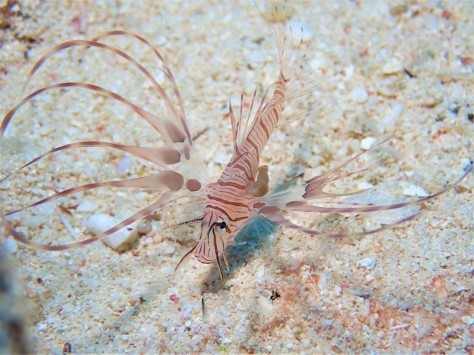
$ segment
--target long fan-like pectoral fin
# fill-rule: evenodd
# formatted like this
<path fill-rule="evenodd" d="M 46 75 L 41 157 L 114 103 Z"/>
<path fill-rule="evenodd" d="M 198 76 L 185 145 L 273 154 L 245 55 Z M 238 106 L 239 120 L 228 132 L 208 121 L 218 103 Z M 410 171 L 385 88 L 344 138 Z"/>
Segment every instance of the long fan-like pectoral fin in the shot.
<path fill-rule="evenodd" d="M 154 121 L 153 116 L 146 118 L 161 134 L 163 130 L 168 130 L 168 137 L 164 138 L 171 138 L 172 142 L 177 143 L 185 143 L 184 150 L 189 151 L 192 144 L 192 138 L 186 123 L 182 101 L 181 97 L 173 76 L 168 67 L 164 64 L 166 73 L 172 84 L 176 96 L 178 100 L 179 108 L 178 111 L 175 105 L 161 85 L 156 80 L 147 68 L 124 51 L 114 47 L 98 42 L 100 37 L 93 41 L 83 40 L 74 40 L 65 42 L 56 46 L 38 60 L 31 70 L 23 87 L 22 93 L 33 76 L 39 69 L 43 65 L 45 61 L 57 53 L 72 47 L 83 47 L 85 48 L 94 47 L 111 52 L 121 57 L 137 68 L 152 84 L 157 91 L 164 102 L 168 111 L 168 115 L 165 119 L 165 123 L 149 121 Z M 138 39 L 142 42 L 152 47 L 155 53 L 164 63 L 163 58 L 159 52 L 147 41 L 140 36 L 123 31 L 113 31 L 108 35 L 126 34 Z"/>
<path fill-rule="evenodd" d="M 35 97 L 47 90 L 69 87 L 79 87 L 90 90 L 115 99 L 123 103 L 131 108 L 143 118 L 162 135 L 165 140 L 171 143 L 169 146 L 161 148 L 150 148 L 127 146 L 113 143 L 97 142 L 81 142 L 63 146 L 54 149 L 36 158 L 22 167 L 29 165 L 47 155 L 61 150 L 83 146 L 108 147 L 121 150 L 140 157 L 163 167 L 163 164 L 170 165 L 180 162 L 185 162 L 192 158 L 194 163 L 202 163 L 195 153 L 192 152 L 193 148 L 186 136 L 176 125 L 171 122 L 163 120 L 157 116 L 143 109 L 117 94 L 113 92 L 98 86 L 86 83 L 76 82 L 68 82 L 66 83 L 60 83 L 45 87 L 30 94 L 6 114 L 0 126 L 0 137 L 3 136 L 11 120 L 18 110 L 26 103 Z M 189 172 L 193 169 L 187 169 Z"/>
<path fill-rule="evenodd" d="M 412 218 L 417 215 L 416 209 L 409 208 L 418 206 L 422 203 L 431 200 L 453 188 L 474 170 L 472 162 L 464 168 L 462 175 L 453 182 L 436 192 L 414 200 L 395 202 L 394 196 L 386 195 L 382 190 L 381 199 L 389 199 L 383 203 L 370 201 L 373 197 L 380 201 L 376 196 L 371 197 L 361 195 L 368 190 L 336 194 L 323 191 L 330 183 L 353 175 L 360 172 L 344 172 L 342 169 L 359 157 L 360 154 L 355 157 L 324 174 L 312 178 L 299 185 L 291 187 L 287 186 L 280 191 L 276 190 L 261 198 L 254 206 L 258 213 L 285 227 L 296 229 L 314 235 L 338 236 L 371 234 L 381 230 L 390 228 Z M 331 216 L 325 225 L 330 225 L 330 220 L 342 224 L 346 224 L 347 229 L 341 232 L 319 231 L 299 225 L 286 218 L 287 215 L 299 219 L 309 218 L 313 214 Z M 348 232 L 351 228 L 351 218 L 361 218 L 372 219 L 368 216 L 372 216 L 373 221 L 381 227 L 371 227 L 369 231 L 355 232 Z M 396 211 L 391 216 L 379 213 L 384 211 Z M 360 195 L 361 202 L 354 199 L 354 195 Z M 374 187 L 374 193 L 380 190 Z M 351 199 L 340 199 L 346 197 L 351 197 Z M 334 218 L 334 214 L 342 215 Z"/>
<path fill-rule="evenodd" d="M 184 196 L 179 192 L 187 192 L 188 196 L 196 196 L 196 191 L 202 191 L 208 179 L 202 161 L 192 145 L 192 137 L 187 126 L 182 98 L 172 73 L 160 52 L 141 36 L 125 31 L 111 31 L 90 41 L 84 40 L 76 40 L 65 42 L 53 48 L 39 59 L 31 70 L 23 87 L 23 92 L 31 79 L 43 64 L 51 57 L 57 53 L 72 47 L 88 48 L 93 47 L 110 52 L 125 60 L 149 80 L 166 106 L 166 114 L 159 116 L 142 108 L 114 92 L 100 86 L 83 82 L 63 82 L 43 87 L 34 91 L 24 98 L 4 116 L 0 126 L 0 137 L 4 135 L 7 128 L 14 116 L 21 107 L 34 98 L 48 90 L 76 87 L 88 90 L 118 101 L 127 106 L 148 122 L 164 139 L 168 144 L 164 147 L 157 148 L 139 147 L 99 141 L 89 141 L 66 144 L 52 149 L 30 161 L 0 180 L 0 184 L 20 170 L 51 154 L 72 148 L 96 147 L 116 149 L 149 161 L 160 167 L 163 171 L 149 176 L 126 180 L 92 183 L 70 188 L 35 202 L 25 207 L 12 211 L 7 212 L 3 217 L 82 191 L 106 187 L 156 189 L 166 191 L 158 201 L 117 225 L 94 238 L 68 245 L 50 246 L 37 244 L 24 238 L 18 233 L 6 222 L 7 227 L 18 240 L 28 245 L 45 250 L 62 250 L 87 244 L 103 238 L 172 202 L 172 196 Z M 149 70 L 126 52 L 115 47 L 99 42 L 106 37 L 119 35 L 133 38 L 138 40 L 153 50 L 154 54 L 162 63 L 160 70 L 164 72 L 171 84 L 174 95 L 169 95 L 153 76 Z"/>
<path fill-rule="evenodd" d="M 416 213 L 412 214 L 397 221 L 393 223 L 387 224 L 382 224 L 380 227 L 361 232 L 338 233 L 336 232 L 320 232 L 314 229 L 308 228 L 294 223 L 289 220 L 282 215 L 282 210 L 276 207 L 270 206 L 266 206 L 259 209 L 257 213 L 278 224 L 283 227 L 297 230 L 314 236 L 325 237 L 341 237 L 360 236 L 372 234 L 379 232 L 383 230 L 394 228 L 396 226 L 412 219 L 418 214 Z"/>
<path fill-rule="evenodd" d="M 133 65 L 146 76 L 164 99 L 168 97 L 163 89 L 158 83 L 150 72 L 142 65 L 140 63 L 125 52 L 121 50 L 111 46 L 101 43 L 93 41 L 85 40 L 72 40 L 60 44 L 56 46 L 38 60 L 31 70 L 24 85 L 22 93 L 26 87 L 33 76 L 46 60 L 51 57 L 55 54 L 66 49 L 73 47 L 95 47 L 109 51 L 114 53 L 121 57 Z"/>
<path fill-rule="evenodd" d="M 159 50 L 143 37 L 135 33 L 127 31 L 119 30 L 113 30 L 107 32 L 92 39 L 92 41 L 97 42 L 105 38 L 112 36 L 121 36 L 130 37 L 136 39 L 151 49 L 155 55 L 161 62 L 163 66 L 164 72 L 170 81 L 172 85 L 174 93 L 177 99 L 180 110 L 180 114 L 177 115 L 182 129 L 184 130 L 189 138 L 191 138 L 190 132 L 185 119 L 185 113 L 181 95 L 171 70 L 167 64 L 164 57 Z M 168 109 L 172 109 L 169 105 Z M 173 111 L 177 113 L 177 111 Z"/>
<path fill-rule="evenodd" d="M 424 202 L 435 198 L 453 188 L 473 171 L 473 162 L 464 169 L 464 173 L 456 180 L 435 193 L 411 201 L 382 205 L 376 205 L 372 203 L 366 203 L 346 202 L 334 200 L 334 201 L 327 200 L 328 198 L 353 196 L 368 191 L 368 189 L 354 192 L 338 194 L 325 193 L 323 189 L 331 182 L 353 174 L 340 175 L 334 174 L 335 178 L 328 177 L 324 174 L 305 182 L 304 186 L 300 186 L 278 193 L 270 194 L 267 198 L 263 198 L 261 204 L 264 205 L 277 207 L 289 211 L 317 213 L 366 213 L 383 211 L 401 209 L 409 206 L 418 205 Z M 308 194 L 308 186 L 311 186 L 309 181 L 316 182 L 318 187 L 317 194 L 312 189 Z M 340 207 L 329 207 L 325 204 L 338 205 L 344 205 Z M 326 201 L 319 202 L 319 206 L 315 205 L 318 198 Z M 308 203 L 313 202 L 313 204 Z"/>
<path fill-rule="evenodd" d="M 5 214 L 6 216 L 14 214 L 29 208 L 37 206 L 75 193 L 100 188 L 110 187 L 129 188 L 158 189 L 167 188 L 173 192 L 179 191 L 183 187 L 184 179 L 182 175 L 173 171 L 164 171 L 157 174 L 144 177 L 125 180 L 95 183 L 86 184 L 65 190 L 48 197 L 44 198 L 29 205 L 14 211 L 11 211 Z"/>
<path fill-rule="evenodd" d="M 393 139 L 390 137 L 383 140 L 372 147 L 368 150 L 364 152 L 359 153 L 343 163 L 339 165 L 327 172 L 321 175 L 316 176 L 310 179 L 305 181 L 305 192 L 304 196 L 305 200 L 315 199 L 323 197 L 329 197 L 334 194 L 325 193 L 324 188 L 327 187 L 332 182 L 358 174 L 369 169 L 361 169 L 356 171 L 348 172 L 342 172 L 345 167 L 361 158 L 364 155 L 376 149 L 391 139 Z M 344 194 L 345 196 L 350 195 L 354 193 Z"/>
<path fill-rule="evenodd" d="M 35 249 L 53 251 L 60 251 L 78 247 L 84 246 L 105 238 L 122 229 L 159 210 L 166 205 L 176 200 L 172 198 L 171 192 L 165 192 L 157 201 L 124 220 L 111 228 L 91 238 L 69 244 L 55 245 L 46 245 L 37 243 L 29 240 L 16 231 L 13 228 L 8 221 L 3 221 L 7 229 L 7 232 L 13 236 L 18 241 Z"/>
<path fill-rule="evenodd" d="M 163 136 L 163 138 L 169 142 L 180 142 L 184 140 L 183 136 L 175 133 L 176 129 L 172 126 L 167 127 L 164 120 L 152 113 L 147 111 L 132 103 L 123 97 L 109 90 L 93 84 L 78 82 L 65 82 L 44 87 L 35 91 L 27 96 L 5 115 L 5 116 L 0 127 L 0 136 L 3 136 L 12 118 L 20 108 L 35 97 L 48 90 L 72 87 L 78 87 L 93 91 L 105 96 L 112 98 L 126 105 L 147 121 L 147 122 Z"/>
<path fill-rule="evenodd" d="M 347 172 L 343 170 L 350 164 L 356 161 L 370 151 L 375 149 L 392 138 L 388 138 L 373 146 L 370 150 L 358 154 L 327 172 L 309 179 L 305 180 L 303 184 L 299 184 L 292 188 L 293 181 L 289 181 L 282 184 L 286 188 L 277 188 L 266 196 L 261 201 L 266 205 L 284 208 L 287 203 L 315 200 L 334 197 L 344 197 L 356 195 L 366 191 L 368 189 L 338 194 L 324 191 L 331 183 L 363 172 L 369 169 L 360 169 L 356 171 Z"/>
<path fill-rule="evenodd" d="M 68 144 L 54 148 L 47 152 L 38 156 L 7 175 L 0 180 L 0 184 L 16 173 L 49 155 L 65 150 L 77 148 L 84 148 L 95 147 L 110 148 L 122 151 L 153 163 L 164 168 L 179 162 L 181 157 L 180 153 L 173 148 L 163 147 L 156 148 L 152 147 L 147 147 L 129 146 L 115 143 L 96 141 L 88 141 L 84 142 L 79 142 Z"/>

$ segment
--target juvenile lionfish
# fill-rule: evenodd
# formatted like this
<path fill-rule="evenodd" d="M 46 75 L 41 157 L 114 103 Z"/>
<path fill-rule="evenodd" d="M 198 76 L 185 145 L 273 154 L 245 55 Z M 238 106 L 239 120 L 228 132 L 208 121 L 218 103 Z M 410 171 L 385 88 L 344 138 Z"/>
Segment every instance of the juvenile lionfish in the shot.
<path fill-rule="evenodd" d="M 364 153 L 357 155 L 323 174 L 302 180 L 300 176 L 284 188 L 269 189 L 268 167 L 259 163 L 262 152 L 280 120 L 285 106 L 304 91 L 313 89 L 304 77 L 298 64 L 291 60 L 286 50 L 288 29 L 286 24 L 270 23 L 270 27 L 276 40 L 280 68 L 276 83 L 270 93 L 257 100 L 256 90 L 249 102 L 241 96 L 240 110 L 234 110 L 229 99 L 229 114 L 232 126 L 233 146 L 232 158 L 216 182 L 208 184 L 203 173 L 205 165 L 198 154 L 188 125 L 180 92 L 170 68 L 161 52 L 143 37 L 137 34 L 120 30 L 109 31 L 91 40 L 71 40 L 56 46 L 38 60 L 30 72 L 26 81 L 25 87 L 44 62 L 57 53 L 72 47 L 95 48 L 113 53 L 131 64 L 148 79 L 166 106 L 166 115 L 162 116 L 147 111 L 111 90 L 85 82 L 62 82 L 44 87 L 29 94 L 5 115 L 0 128 L 1 136 L 5 134 L 7 127 L 18 110 L 31 100 L 46 91 L 64 88 L 79 87 L 118 101 L 133 110 L 161 135 L 166 143 L 159 147 L 142 147 L 99 141 L 84 141 L 61 145 L 37 157 L 3 178 L 2 183 L 13 174 L 45 157 L 58 152 L 75 148 L 92 147 L 110 148 L 127 153 L 155 164 L 159 172 L 148 176 L 124 180 L 91 183 L 64 190 L 16 210 L 6 212 L 4 222 L 9 233 L 18 241 L 37 249 L 53 251 L 64 250 L 86 245 L 102 239 L 154 213 L 183 198 L 204 199 L 205 207 L 201 214 L 184 223 L 200 222 L 200 229 L 196 243 L 183 257 L 177 267 L 189 256 L 194 255 L 200 263 L 217 265 L 223 283 L 224 279 L 222 259 L 227 267 L 226 247 L 233 245 L 238 232 L 258 217 L 264 217 L 283 227 L 294 229 L 315 236 L 337 237 L 372 234 L 413 218 L 417 213 L 413 211 L 388 224 L 383 224 L 357 232 L 341 230 L 318 230 L 293 222 L 288 215 L 294 213 L 325 215 L 333 214 L 346 215 L 357 215 L 390 210 L 399 210 L 409 206 L 415 206 L 434 198 L 450 189 L 472 171 L 472 164 L 466 168 L 461 177 L 441 190 L 416 200 L 382 205 L 371 203 L 354 202 L 353 196 L 366 191 L 335 193 L 327 191 L 331 184 L 356 174 L 364 170 L 347 171 L 350 164 L 356 162 Z M 155 202 L 109 229 L 91 238 L 65 245 L 45 245 L 34 242 L 21 234 L 7 221 L 9 216 L 24 210 L 79 192 L 104 187 L 136 188 L 156 190 L 162 192 Z M 124 37 L 137 41 L 151 49 L 162 65 L 163 71 L 172 88 L 171 96 L 145 66 L 121 49 L 105 44 L 104 40 L 113 36 Z"/>

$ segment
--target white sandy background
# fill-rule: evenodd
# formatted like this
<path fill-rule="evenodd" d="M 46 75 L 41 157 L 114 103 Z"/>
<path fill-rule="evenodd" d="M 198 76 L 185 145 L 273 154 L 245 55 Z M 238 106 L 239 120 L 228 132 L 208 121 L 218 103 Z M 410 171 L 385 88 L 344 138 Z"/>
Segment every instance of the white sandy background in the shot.
<path fill-rule="evenodd" d="M 307 352 L 317 352 L 472 351 L 473 251 L 473 180 L 471 174 L 454 189 L 425 205 L 420 217 L 395 229 L 360 238 L 339 240 L 317 239 L 284 230 L 268 235 L 269 228 L 260 228 L 260 241 L 229 254 L 233 267 L 223 288 L 215 268 L 190 261 L 176 272 L 172 271 L 181 257 L 191 248 L 198 231 L 194 227 L 160 230 L 163 226 L 198 216 L 200 206 L 174 206 L 140 227 L 147 233 L 129 250 L 120 254 L 99 242 L 83 248 L 59 252 L 34 251 L 3 237 L 2 241 L 16 262 L 15 274 L 24 286 L 25 301 L 34 349 L 40 353 L 61 353 L 68 342 L 74 352 Z M 284 125 L 271 138 L 262 161 L 270 165 L 271 185 L 304 171 L 307 178 L 324 171 L 362 149 L 373 139 L 388 133 L 397 137 L 387 145 L 396 157 L 375 181 L 393 180 L 405 187 L 405 195 L 435 192 L 461 175 L 473 152 L 473 40 L 472 1 L 423 2 L 345 1 L 302 1 L 288 7 L 292 28 L 302 28 L 305 44 L 298 50 L 305 54 L 319 84 L 314 92 L 315 104 L 308 119 Z M 209 168 L 210 179 L 215 180 L 232 153 L 230 122 L 226 115 L 229 96 L 236 102 L 243 89 L 248 96 L 260 83 L 264 89 L 277 79 L 278 63 L 274 39 L 252 2 L 188 2 L 107 1 L 101 2 L 5 1 L 0 4 L 1 45 L 0 50 L 1 114 L 6 114 L 21 98 L 21 86 L 34 63 L 53 46 L 69 39 L 88 39 L 114 28 L 139 33 L 161 49 L 171 67 L 181 91 L 192 132 L 210 128 L 195 143 Z M 49 91 L 17 113 L 2 143 L 1 176 L 46 150 L 68 142 L 95 139 L 148 146 L 157 143 L 158 135 L 121 103 L 78 89 Z M 112 151 L 90 149 L 59 154 L 1 184 L 3 208 L 8 211 L 65 188 L 88 182 L 144 175 L 151 167 Z M 106 213 L 121 220 L 157 197 L 142 191 L 100 190 L 61 201 L 62 210 L 53 203 L 11 219 L 18 231 L 39 242 L 73 242 L 73 235 L 84 235 L 83 221 L 89 214 Z M 29 85 L 24 94 L 55 82 L 79 80 L 101 84 L 149 110 L 163 111 L 150 85 L 128 64 L 100 50 L 74 48 L 48 59 Z M 151 51 L 132 40 L 112 38 L 106 41 L 130 52 L 138 60 L 149 66 L 160 82 L 164 80 Z M 120 162 L 128 169 L 116 172 Z M 67 232 L 64 221 L 72 227 Z"/>

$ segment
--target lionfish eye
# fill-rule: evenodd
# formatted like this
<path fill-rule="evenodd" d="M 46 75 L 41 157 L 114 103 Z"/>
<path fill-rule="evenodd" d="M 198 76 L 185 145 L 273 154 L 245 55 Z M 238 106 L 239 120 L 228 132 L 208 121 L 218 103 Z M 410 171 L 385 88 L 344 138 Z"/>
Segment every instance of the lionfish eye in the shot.
<path fill-rule="evenodd" d="M 225 229 L 227 226 L 226 222 L 222 221 L 224 222 L 221 222 L 219 226 L 221 229 Z"/>

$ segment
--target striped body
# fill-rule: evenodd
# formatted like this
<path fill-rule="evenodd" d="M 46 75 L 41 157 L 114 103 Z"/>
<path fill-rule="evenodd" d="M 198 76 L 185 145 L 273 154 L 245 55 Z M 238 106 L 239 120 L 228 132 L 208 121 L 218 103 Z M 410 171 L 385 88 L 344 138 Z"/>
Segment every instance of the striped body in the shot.
<path fill-rule="evenodd" d="M 285 80 L 281 74 L 280 79 L 277 83 L 274 94 L 264 109 L 260 117 L 256 117 L 247 137 L 243 140 L 242 144 L 235 149 L 231 160 L 222 174 L 219 181 L 232 181 L 235 179 L 249 190 L 251 189 L 256 178 L 256 175 L 259 164 L 259 157 L 277 124 L 280 114 L 283 109 L 286 89 Z M 243 173 L 242 178 L 239 178 L 239 171 L 233 171 L 234 167 Z"/>
<path fill-rule="evenodd" d="M 231 160 L 216 183 L 209 184 L 207 188 L 206 203 L 198 242 L 194 250 L 195 257 L 202 263 L 217 263 L 220 255 L 225 255 L 225 247 L 233 243 L 237 231 L 251 216 L 256 199 L 251 193 L 257 177 L 260 156 L 278 122 L 279 117 L 284 105 L 285 95 L 285 80 L 281 74 L 274 93 L 259 116 L 255 117 L 246 137 L 235 149 Z M 225 222 L 226 228 L 221 228 L 221 222 Z"/>

